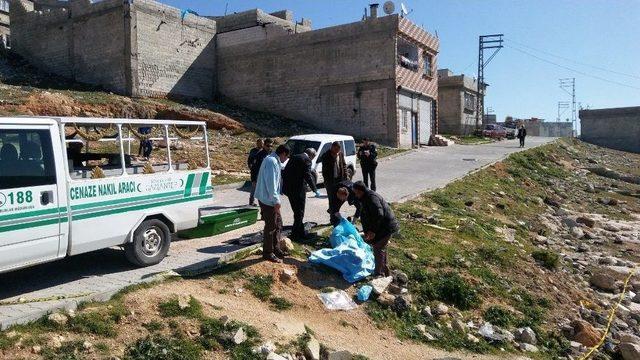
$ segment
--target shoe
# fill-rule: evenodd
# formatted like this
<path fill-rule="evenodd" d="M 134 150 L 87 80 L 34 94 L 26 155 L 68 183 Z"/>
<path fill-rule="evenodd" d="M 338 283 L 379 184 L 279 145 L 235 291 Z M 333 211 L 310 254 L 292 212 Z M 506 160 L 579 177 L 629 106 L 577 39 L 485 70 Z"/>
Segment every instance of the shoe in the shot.
<path fill-rule="evenodd" d="M 274 252 L 274 254 L 277 258 L 281 259 L 285 259 L 286 257 L 290 256 L 290 253 L 286 252 L 278 251 L 280 252 Z"/>
<path fill-rule="evenodd" d="M 273 263 L 282 263 L 282 261 L 279 257 L 274 254 L 270 254 L 266 255 L 263 255 L 263 259 Z"/>

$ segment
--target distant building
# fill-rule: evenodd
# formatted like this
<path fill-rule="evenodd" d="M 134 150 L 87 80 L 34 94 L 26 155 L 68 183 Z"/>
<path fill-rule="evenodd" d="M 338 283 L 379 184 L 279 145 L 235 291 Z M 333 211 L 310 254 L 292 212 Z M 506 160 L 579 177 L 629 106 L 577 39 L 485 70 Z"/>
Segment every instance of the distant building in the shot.
<path fill-rule="evenodd" d="M 47 8 L 42 12 L 24 0 L 12 0 L 11 29 L 13 33 L 13 50 L 42 70 L 129 96 L 175 97 L 213 99 L 217 96 L 250 109 L 269 112 L 304 122 L 323 130 L 371 138 L 386 145 L 408 147 L 428 143 L 430 136 L 438 132 L 437 111 L 438 90 L 436 73 L 439 39 L 405 17 L 395 14 L 377 17 L 377 4 L 372 4 L 370 16 L 355 22 L 317 30 L 312 30 L 310 19 L 296 20 L 289 10 L 270 13 L 257 9 L 221 16 L 202 16 L 150 0 L 71 0 L 67 1 L 41 0 L 35 5 Z"/>
<path fill-rule="evenodd" d="M 527 135 L 530 136 L 555 137 L 569 137 L 573 136 L 573 126 L 571 122 L 547 122 L 540 118 L 533 117 L 529 119 L 513 119 L 517 125 L 523 124 L 527 130 Z"/>
<path fill-rule="evenodd" d="M 10 47 L 10 25 L 9 4 L 9 0 L 0 0 L 0 47 Z"/>
<path fill-rule="evenodd" d="M 579 114 L 581 130 L 581 134 L 580 138 L 586 142 L 614 149 L 631 152 L 640 153 L 640 106 L 638 107 L 631 107 L 600 109 L 580 110 Z"/>
<path fill-rule="evenodd" d="M 438 72 L 438 110 L 439 132 L 443 134 L 466 135 L 472 134 L 476 128 L 476 104 L 478 95 L 477 88 L 477 80 L 472 77 L 464 75 L 454 75 L 452 71 L 448 69 L 440 69 Z"/>
<path fill-rule="evenodd" d="M 485 114 L 483 118 L 483 124 L 496 124 L 497 122 L 497 115 L 495 114 Z"/>

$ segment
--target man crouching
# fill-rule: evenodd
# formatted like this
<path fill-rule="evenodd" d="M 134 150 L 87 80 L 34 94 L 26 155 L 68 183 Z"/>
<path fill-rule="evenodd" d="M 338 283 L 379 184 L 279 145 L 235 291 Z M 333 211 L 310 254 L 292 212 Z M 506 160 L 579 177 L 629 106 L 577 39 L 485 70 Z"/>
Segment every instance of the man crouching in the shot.
<path fill-rule="evenodd" d="M 359 181 L 353 184 L 353 190 L 361 205 L 361 221 L 365 235 L 364 240 L 373 247 L 375 262 L 375 276 L 389 276 L 390 272 L 387 263 L 387 247 L 391 237 L 399 231 L 399 225 L 388 203 L 377 193 L 367 188 L 363 182 Z"/>

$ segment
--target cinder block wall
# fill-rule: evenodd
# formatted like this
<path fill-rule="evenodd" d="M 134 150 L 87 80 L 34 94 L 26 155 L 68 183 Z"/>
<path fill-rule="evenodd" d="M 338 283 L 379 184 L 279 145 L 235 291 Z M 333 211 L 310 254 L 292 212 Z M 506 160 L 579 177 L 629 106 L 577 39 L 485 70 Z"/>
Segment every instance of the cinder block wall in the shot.
<path fill-rule="evenodd" d="M 144 0 L 134 0 L 131 6 L 131 39 L 132 93 L 136 96 L 169 96 L 211 99 L 215 91 L 215 47 L 216 21 L 188 13 L 183 18 L 180 10 L 154 1 Z"/>
<path fill-rule="evenodd" d="M 309 32 L 219 48 L 217 54 L 218 89 L 221 95 L 232 101 L 254 109 L 266 111 L 309 123 L 327 131 L 351 134 L 358 137 L 367 136 L 391 145 L 397 145 L 397 135 L 395 73 L 395 38 L 397 31 L 397 17 L 384 17 L 368 21 L 343 25 Z"/>
<path fill-rule="evenodd" d="M 73 53 L 69 51 L 72 40 L 72 25 L 69 12 L 65 9 L 60 9 L 44 12 L 34 12 L 32 3 L 19 0 L 12 0 L 10 4 L 11 16 L 12 49 L 27 59 L 35 66 L 45 71 L 70 78 L 73 78 L 73 65 L 71 59 Z"/>
<path fill-rule="evenodd" d="M 640 153 L 640 107 L 627 107 L 625 108 L 597 109 L 591 110 L 582 110 L 579 112 L 581 133 L 580 138 L 585 141 L 597 145 L 619 150 L 631 152 Z"/>

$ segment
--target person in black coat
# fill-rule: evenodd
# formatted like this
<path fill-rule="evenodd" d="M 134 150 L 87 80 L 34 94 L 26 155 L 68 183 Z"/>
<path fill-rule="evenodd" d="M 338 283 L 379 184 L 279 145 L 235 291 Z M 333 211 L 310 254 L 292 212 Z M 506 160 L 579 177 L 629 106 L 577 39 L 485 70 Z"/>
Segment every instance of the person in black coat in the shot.
<path fill-rule="evenodd" d="M 375 172 L 378 164 L 377 159 L 377 152 L 375 144 L 371 143 L 369 138 L 364 138 L 363 143 L 360 147 L 357 153 L 358 158 L 362 169 L 363 175 L 364 184 L 369 188 L 369 178 L 371 182 L 370 190 L 376 191 L 376 181 Z"/>
<path fill-rule="evenodd" d="M 324 183 L 326 189 L 329 202 L 329 207 L 328 212 L 330 215 L 330 221 L 333 221 L 333 215 L 337 212 L 339 201 L 336 196 L 337 192 L 337 184 L 348 179 L 346 164 L 341 148 L 341 143 L 337 141 L 331 144 L 332 145 L 329 151 L 326 152 L 321 156 L 322 172 Z"/>
<path fill-rule="evenodd" d="M 377 193 L 367 188 L 363 182 L 357 181 L 353 186 L 354 193 L 361 203 L 362 208 L 361 221 L 365 235 L 364 240 L 373 247 L 375 262 L 375 276 L 389 276 L 390 272 L 387 263 L 387 246 L 392 236 L 399 231 L 399 225 L 392 210 L 386 201 Z"/>
<path fill-rule="evenodd" d="M 311 167 L 313 158 L 317 155 L 314 148 L 308 148 L 303 153 L 291 156 L 283 172 L 283 184 L 282 193 L 288 197 L 294 216 L 294 221 L 291 234 L 291 238 L 296 239 L 306 239 L 310 235 L 305 231 L 303 222 L 306 203 L 306 193 L 305 182 L 318 197 L 319 193 L 316 186 Z"/>
<path fill-rule="evenodd" d="M 263 149 L 264 141 L 260 138 L 256 140 L 256 147 L 252 148 L 248 154 L 247 163 L 248 168 L 251 174 L 253 175 L 252 171 L 256 162 L 258 153 Z M 251 183 L 251 187 L 249 201 L 249 205 L 255 206 L 255 196 L 254 198 L 256 184 L 254 181 L 252 175 Z M 257 180 L 257 175 L 256 178 Z"/>
<path fill-rule="evenodd" d="M 337 193 L 336 195 L 339 201 L 339 204 L 336 213 L 339 213 L 342 206 L 345 202 L 352 206 L 355 206 L 356 212 L 353 217 L 354 218 L 349 218 L 349 221 L 354 222 L 360 217 L 361 209 L 361 205 L 353 190 L 353 184 L 350 180 L 346 180 L 341 182 L 337 185 Z M 340 218 L 339 214 L 334 214 L 332 225 L 336 226 Z"/>
<path fill-rule="evenodd" d="M 257 182 L 257 181 L 260 168 L 264 159 L 272 153 L 273 139 L 268 138 L 263 141 L 262 149 L 255 154 L 250 165 L 250 172 L 252 187 L 254 190 Z M 250 195 L 250 205 L 254 205 L 255 200 L 253 196 L 256 191 L 252 191 Z"/>
<path fill-rule="evenodd" d="M 520 125 L 519 129 L 518 130 L 517 137 L 520 141 L 520 147 L 523 148 L 524 148 L 525 144 L 525 139 L 527 135 L 527 132 L 525 127 L 523 126 L 525 125 Z"/>

